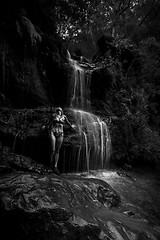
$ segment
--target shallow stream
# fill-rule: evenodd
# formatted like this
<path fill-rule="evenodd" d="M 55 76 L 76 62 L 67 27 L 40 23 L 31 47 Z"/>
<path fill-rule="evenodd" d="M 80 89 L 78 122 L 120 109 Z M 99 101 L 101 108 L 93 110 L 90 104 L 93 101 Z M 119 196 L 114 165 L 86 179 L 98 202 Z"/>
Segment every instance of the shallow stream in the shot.
<path fill-rule="evenodd" d="M 103 225 L 105 233 L 105 224 L 110 230 L 113 239 L 137 239 L 141 240 L 152 239 L 160 239 L 160 176 L 158 172 L 154 172 L 139 170 L 129 172 L 121 170 L 110 170 L 108 171 L 92 171 L 88 173 L 83 173 L 75 174 L 81 177 L 89 178 L 93 178 L 102 180 L 106 182 L 120 195 L 121 199 L 121 205 L 117 208 L 109 209 L 104 205 L 96 211 L 89 208 L 85 211 L 91 211 L 95 219 L 99 219 L 99 224 Z"/>

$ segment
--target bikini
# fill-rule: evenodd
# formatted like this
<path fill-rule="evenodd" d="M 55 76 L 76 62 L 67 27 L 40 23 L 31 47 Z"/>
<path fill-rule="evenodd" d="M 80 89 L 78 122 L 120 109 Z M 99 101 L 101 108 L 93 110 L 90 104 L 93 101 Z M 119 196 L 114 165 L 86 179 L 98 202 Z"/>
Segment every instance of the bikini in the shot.
<path fill-rule="evenodd" d="M 62 125 L 65 123 L 65 115 L 60 116 L 56 115 L 55 114 L 53 121 L 52 128 L 51 126 L 51 131 L 57 139 L 57 137 L 60 137 L 64 135 L 63 130 L 63 126 L 56 125 L 56 123 Z"/>

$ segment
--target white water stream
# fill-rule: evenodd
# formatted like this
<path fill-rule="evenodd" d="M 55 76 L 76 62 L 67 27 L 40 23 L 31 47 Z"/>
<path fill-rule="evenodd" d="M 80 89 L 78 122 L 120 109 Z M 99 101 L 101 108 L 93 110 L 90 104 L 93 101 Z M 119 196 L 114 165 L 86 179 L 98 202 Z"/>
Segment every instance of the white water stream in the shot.
<path fill-rule="evenodd" d="M 73 70 L 69 87 L 70 109 L 74 117 L 75 124 L 76 124 L 79 135 L 79 148 L 73 148 L 73 155 L 77 157 L 77 171 L 79 170 L 79 166 L 83 165 L 82 169 L 88 171 L 91 169 L 103 169 L 108 166 L 111 150 L 111 141 L 110 137 L 109 130 L 106 123 L 99 117 L 95 115 L 91 112 L 90 95 L 90 75 L 82 68 L 78 62 L 72 59 L 70 54 L 68 51 L 68 56 L 69 62 Z"/>

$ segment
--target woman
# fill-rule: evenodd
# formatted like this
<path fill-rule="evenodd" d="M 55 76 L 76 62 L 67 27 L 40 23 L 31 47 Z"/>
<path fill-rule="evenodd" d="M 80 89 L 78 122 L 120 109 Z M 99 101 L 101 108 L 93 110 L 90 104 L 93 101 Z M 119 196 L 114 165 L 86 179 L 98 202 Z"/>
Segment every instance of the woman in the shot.
<path fill-rule="evenodd" d="M 59 152 L 62 145 L 63 141 L 64 134 L 63 129 L 64 124 L 66 123 L 73 129 L 75 129 L 75 125 L 74 125 L 70 123 L 65 115 L 63 115 L 63 111 L 61 107 L 59 107 L 55 109 L 55 114 L 53 114 L 52 118 L 48 125 L 48 128 L 50 132 L 51 142 L 52 148 L 51 157 L 50 162 L 51 160 L 51 166 L 54 171 L 56 174 L 60 174 L 58 169 L 57 166 L 59 158 Z"/>

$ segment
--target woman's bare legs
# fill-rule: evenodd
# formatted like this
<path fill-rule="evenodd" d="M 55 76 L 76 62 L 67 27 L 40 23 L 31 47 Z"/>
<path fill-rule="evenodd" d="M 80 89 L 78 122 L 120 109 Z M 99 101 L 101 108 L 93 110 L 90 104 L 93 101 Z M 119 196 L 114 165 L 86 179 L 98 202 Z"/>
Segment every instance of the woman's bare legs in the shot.
<path fill-rule="evenodd" d="M 51 134 L 51 147 L 52 149 L 50 161 L 52 167 L 54 163 L 54 161 L 55 149 L 56 143 L 56 139 L 52 131 Z"/>
<path fill-rule="evenodd" d="M 55 152 L 55 157 L 54 155 L 55 163 L 55 168 L 57 168 L 57 166 L 59 158 L 59 151 L 62 145 L 63 141 L 63 135 L 62 135 L 58 137 L 56 137 Z"/>
<path fill-rule="evenodd" d="M 51 146 L 52 144 L 51 148 L 52 147 L 51 157 L 50 164 L 51 162 L 51 167 L 57 168 L 57 166 L 59 158 L 59 152 L 63 142 L 63 135 L 61 135 L 57 137 L 56 138 L 52 132 L 51 133 Z"/>

